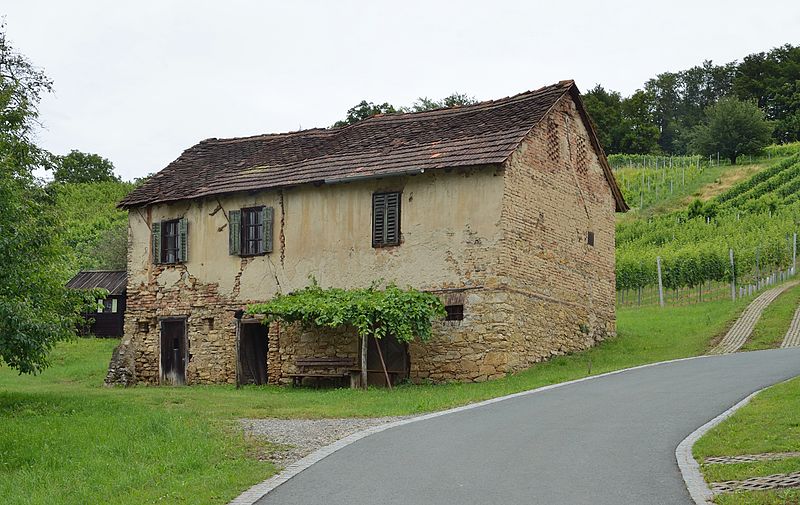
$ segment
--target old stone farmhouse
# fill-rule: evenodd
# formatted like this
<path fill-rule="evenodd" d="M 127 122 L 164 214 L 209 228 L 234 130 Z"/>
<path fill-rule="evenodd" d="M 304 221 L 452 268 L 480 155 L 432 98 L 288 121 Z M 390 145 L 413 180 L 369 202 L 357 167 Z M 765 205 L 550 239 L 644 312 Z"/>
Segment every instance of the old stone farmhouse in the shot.
<path fill-rule="evenodd" d="M 346 361 L 359 362 L 358 337 L 346 328 L 335 331 L 261 324 L 241 317 L 241 307 L 307 286 L 312 274 L 322 286 L 363 287 L 378 279 L 433 292 L 443 299 L 449 316 L 436 324 L 432 341 L 405 346 L 389 341 L 380 344 L 394 379 L 480 381 L 499 377 L 555 355 L 585 349 L 615 332 L 614 212 L 627 210 L 573 81 L 564 81 L 538 90 L 474 105 L 416 113 L 377 116 L 347 127 L 201 141 L 120 202 L 129 212 L 128 297 L 120 364 L 143 383 L 288 383 L 304 359 L 329 358 L 348 373 Z"/>

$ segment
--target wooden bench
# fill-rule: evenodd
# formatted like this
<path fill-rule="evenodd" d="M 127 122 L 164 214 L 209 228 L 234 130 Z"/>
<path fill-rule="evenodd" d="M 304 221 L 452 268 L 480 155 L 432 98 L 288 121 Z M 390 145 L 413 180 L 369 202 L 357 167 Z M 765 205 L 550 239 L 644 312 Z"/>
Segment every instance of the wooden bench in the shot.
<path fill-rule="evenodd" d="M 348 370 L 356 364 L 354 358 L 328 357 L 315 357 L 313 358 L 299 358 L 295 361 L 298 371 L 297 373 L 289 374 L 293 382 L 293 386 L 299 386 L 304 378 L 327 379 L 339 379 L 343 380 L 349 378 L 352 373 Z"/>

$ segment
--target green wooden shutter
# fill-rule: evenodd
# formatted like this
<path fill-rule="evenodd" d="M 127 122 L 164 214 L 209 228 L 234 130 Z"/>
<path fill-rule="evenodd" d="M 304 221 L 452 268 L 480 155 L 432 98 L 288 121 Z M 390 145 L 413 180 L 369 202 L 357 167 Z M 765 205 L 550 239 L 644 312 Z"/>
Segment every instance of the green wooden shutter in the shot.
<path fill-rule="evenodd" d="M 152 238 L 152 260 L 154 264 L 161 264 L 161 222 L 155 222 L 151 224 Z"/>
<path fill-rule="evenodd" d="M 187 262 L 188 256 L 188 222 L 186 218 L 181 218 L 178 223 L 179 227 L 178 247 L 177 256 L 177 261 L 183 263 Z"/>
<path fill-rule="evenodd" d="M 262 247 L 262 251 L 259 253 L 271 253 L 273 250 L 273 235 L 274 209 L 271 207 L 262 207 L 262 214 L 263 238 L 261 243 Z"/>
<path fill-rule="evenodd" d="M 240 255 L 241 251 L 241 210 L 232 210 L 228 212 L 229 228 L 229 255 Z"/>

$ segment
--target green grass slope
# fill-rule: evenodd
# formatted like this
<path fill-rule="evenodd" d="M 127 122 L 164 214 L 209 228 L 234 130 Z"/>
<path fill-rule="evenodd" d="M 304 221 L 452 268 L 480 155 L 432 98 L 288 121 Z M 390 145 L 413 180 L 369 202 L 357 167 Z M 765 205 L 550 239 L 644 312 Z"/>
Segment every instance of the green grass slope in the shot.
<path fill-rule="evenodd" d="M 502 379 L 478 384 L 400 386 L 394 390 L 296 389 L 269 386 L 237 388 L 226 386 L 104 388 L 101 384 L 115 340 L 81 339 L 59 345 L 53 353 L 53 367 L 36 377 L 19 376 L 7 368 L 0 368 L 0 490 L 4 505 L 99 503 L 135 504 L 168 503 L 224 504 L 247 487 L 270 476 L 276 469 L 255 457 L 269 450 L 268 444 L 243 437 L 236 420 L 251 417 L 317 418 L 328 417 L 406 415 L 443 409 L 542 386 L 645 363 L 703 354 L 714 336 L 722 333 L 743 307 L 742 303 L 713 302 L 699 306 L 662 309 L 620 310 L 618 318 L 619 335 L 584 353 L 558 357 Z"/>

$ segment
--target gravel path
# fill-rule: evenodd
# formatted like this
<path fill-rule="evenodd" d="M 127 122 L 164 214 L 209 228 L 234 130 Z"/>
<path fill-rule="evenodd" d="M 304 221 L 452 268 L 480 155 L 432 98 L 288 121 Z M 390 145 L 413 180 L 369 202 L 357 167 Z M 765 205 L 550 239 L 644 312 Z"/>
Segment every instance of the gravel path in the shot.
<path fill-rule="evenodd" d="M 279 419 L 275 418 L 259 419 L 245 419 L 239 420 L 246 434 L 265 439 L 278 446 L 268 454 L 268 459 L 277 465 L 283 467 L 301 459 L 312 452 L 349 435 L 367 428 L 400 420 L 411 416 L 399 417 L 327 419 L 316 420 L 302 419 Z"/>
<path fill-rule="evenodd" d="M 766 307 L 782 293 L 786 290 L 796 285 L 799 281 L 792 281 L 766 291 L 757 297 L 745 310 L 718 345 L 711 350 L 709 354 L 725 354 L 735 352 L 746 342 Z"/>
<path fill-rule="evenodd" d="M 799 306 L 795 313 L 792 321 L 789 328 L 786 333 L 781 346 L 783 348 L 800 346 L 800 308 Z"/>

